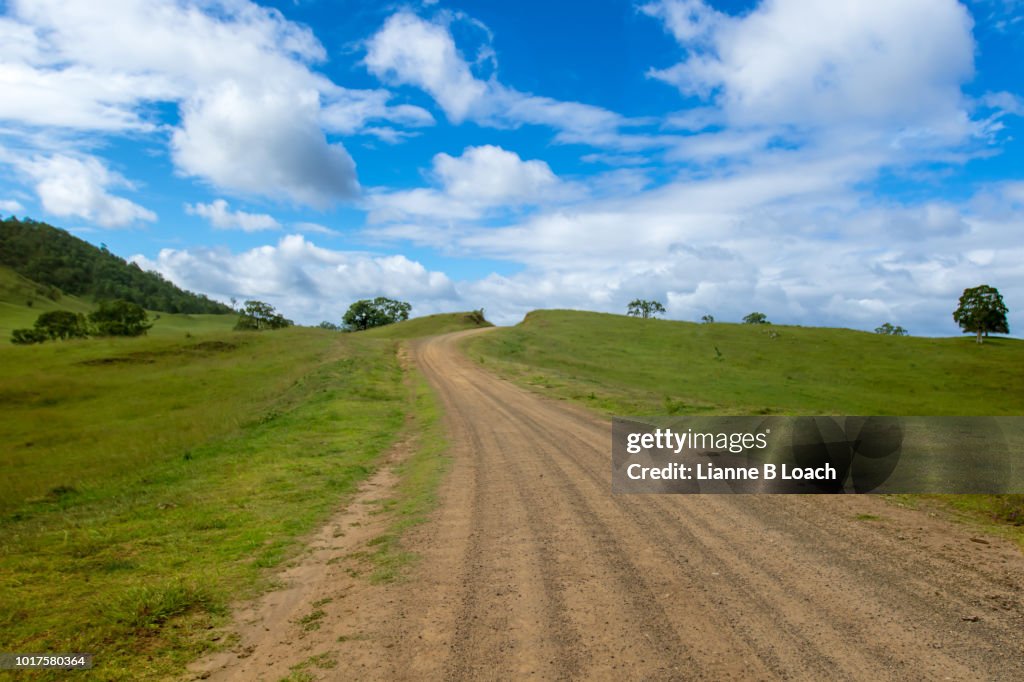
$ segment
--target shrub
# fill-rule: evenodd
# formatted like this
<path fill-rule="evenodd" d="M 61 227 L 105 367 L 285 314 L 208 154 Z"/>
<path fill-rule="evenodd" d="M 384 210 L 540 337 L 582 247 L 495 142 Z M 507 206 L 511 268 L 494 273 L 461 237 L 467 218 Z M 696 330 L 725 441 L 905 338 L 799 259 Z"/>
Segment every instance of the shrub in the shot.
<path fill-rule="evenodd" d="M 145 334 L 152 325 L 148 320 L 146 311 L 138 304 L 123 300 L 103 301 L 97 310 L 89 315 L 89 321 L 93 324 L 94 333 L 103 336 L 139 336 Z"/>

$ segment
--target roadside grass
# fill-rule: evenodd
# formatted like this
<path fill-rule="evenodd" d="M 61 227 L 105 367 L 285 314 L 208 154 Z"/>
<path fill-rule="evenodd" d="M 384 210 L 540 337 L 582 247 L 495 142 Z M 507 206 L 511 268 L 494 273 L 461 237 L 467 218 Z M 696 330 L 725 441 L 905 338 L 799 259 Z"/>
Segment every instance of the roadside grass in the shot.
<path fill-rule="evenodd" d="M 218 645 L 231 601 L 249 598 L 272 585 L 272 569 L 296 554 L 302 537 L 323 522 L 380 464 L 380 458 L 400 432 L 416 441 L 414 455 L 399 466 L 400 492 L 383 506 L 394 515 L 390 528 L 372 547 L 372 581 L 396 580 L 415 557 L 401 549 L 401 532 L 425 519 L 447 464 L 438 404 L 421 376 L 404 370 L 396 354 L 400 339 L 474 326 L 463 314 L 438 316 L 370 334 L 347 334 L 301 327 L 262 333 L 231 331 L 236 316 L 161 314 L 147 336 L 134 339 L 87 339 L 25 347 L 0 345 L 0 443 L 0 464 L 5 470 L 0 491 L 0 651 L 79 651 L 97 654 L 91 680 L 157 679 L 178 673 L 186 663 Z M 315 610 L 302 625 L 317 628 L 320 618 Z M 57 679 L 61 674 L 40 672 L 36 679 Z"/>
<path fill-rule="evenodd" d="M 907 507 L 941 511 L 955 521 L 971 527 L 980 532 L 1005 538 L 1017 543 L 1024 552 L 1024 495 L 986 495 L 974 494 L 952 495 L 934 495 L 930 494 L 914 495 L 906 494 L 887 496 L 897 503 Z"/>
<path fill-rule="evenodd" d="M 370 541 L 370 549 L 367 555 L 373 567 L 370 576 L 371 582 L 384 583 L 401 580 L 410 566 L 417 560 L 417 556 L 405 550 L 402 543 L 403 534 L 409 529 L 426 521 L 428 514 L 436 507 L 439 484 L 450 464 L 450 459 L 446 453 L 448 444 L 441 419 L 441 410 L 438 400 L 424 378 L 418 372 L 410 376 L 413 406 L 409 412 L 411 421 L 406 430 L 416 434 L 412 454 L 395 467 L 400 480 L 394 496 L 384 501 L 381 510 L 390 514 L 388 531 Z"/>
<path fill-rule="evenodd" d="M 936 496 L 960 511 L 972 517 L 989 518 L 1012 526 L 1019 530 L 1015 535 L 1024 547 L 1024 494 L 1006 495 L 975 495 L 942 496 Z"/>
<path fill-rule="evenodd" d="M 799 414 L 800 415 L 1024 415 L 1024 341 L 992 337 L 979 347 L 971 337 L 955 338 L 891 337 L 853 330 L 717 323 L 699 324 L 584 312 L 547 310 L 531 312 L 521 324 L 466 340 L 466 354 L 499 375 L 550 397 L 574 401 L 606 415 L 702 414 L 711 415 Z M 1007 534 L 1024 544 L 1024 495 L 946 495 L 933 497 L 1002 534 Z"/>
<path fill-rule="evenodd" d="M 193 316 L 192 320 L 164 315 L 149 336 L 137 339 L 93 339 L 22 347 L 0 345 L 0 467 L 0 649 L 4 651 L 90 652 L 97 656 L 90 680 L 131 680 L 163 678 L 180 672 L 187 662 L 216 645 L 212 627 L 227 622 L 227 605 L 268 587 L 272 568 L 295 554 L 299 538 L 316 527 L 379 465 L 379 460 L 403 426 L 410 406 L 393 342 L 300 328 L 261 333 L 231 333 L 221 326 L 233 316 Z M 57 679 L 60 672 L 35 674 L 36 679 Z"/>

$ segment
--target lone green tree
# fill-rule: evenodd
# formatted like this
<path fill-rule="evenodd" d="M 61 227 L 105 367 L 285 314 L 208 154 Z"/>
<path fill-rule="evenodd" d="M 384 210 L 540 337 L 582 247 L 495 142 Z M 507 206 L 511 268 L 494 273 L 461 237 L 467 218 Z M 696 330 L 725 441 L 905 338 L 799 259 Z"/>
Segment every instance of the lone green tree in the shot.
<path fill-rule="evenodd" d="M 743 322 L 747 324 L 770 324 L 765 314 L 758 312 L 753 312 L 743 317 Z"/>
<path fill-rule="evenodd" d="M 412 307 L 409 303 L 384 297 L 377 297 L 373 299 L 365 299 L 353 302 L 342 318 L 342 327 L 350 331 L 360 331 L 401 321 L 408 320 Z"/>
<path fill-rule="evenodd" d="M 888 322 L 885 322 L 874 330 L 876 334 L 900 336 L 906 336 L 909 332 L 901 326 L 895 326 Z"/>
<path fill-rule="evenodd" d="M 666 310 L 660 301 L 652 300 L 635 299 L 628 304 L 627 313 L 630 316 L 640 317 L 644 319 L 650 318 L 657 314 L 664 314 Z"/>
<path fill-rule="evenodd" d="M 965 289 L 959 300 L 958 308 L 953 312 L 953 319 L 961 328 L 964 333 L 974 333 L 978 344 L 983 343 L 983 335 L 990 333 L 1009 333 L 1007 318 L 1007 308 L 1000 294 L 996 288 L 988 285 L 981 285 L 977 287 Z"/>
<path fill-rule="evenodd" d="M 239 312 L 240 316 L 235 326 L 235 330 L 253 330 L 258 331 L 268 329 L 275 329 L 284 328 L 292 325 L 292 321 L 287 319 L 277 312 L 275 308 L 268 303 L 257 300 L 247 300 Z"/>
<path fill-rule="evenodd" d="M 138 304 L 124 300 L 102 301 L 98 309 L 89 314 L 89 320 L 95 334 L 102 336 L 138 336 L 146 334 L 153 324 L 149 323 L 146 310 Z"/>

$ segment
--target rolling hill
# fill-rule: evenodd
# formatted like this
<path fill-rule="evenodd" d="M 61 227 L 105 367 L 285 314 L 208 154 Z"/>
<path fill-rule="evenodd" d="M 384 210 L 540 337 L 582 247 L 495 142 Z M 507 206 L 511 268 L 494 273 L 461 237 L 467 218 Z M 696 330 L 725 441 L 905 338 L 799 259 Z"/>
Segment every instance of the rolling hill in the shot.
<path fill-rule="evenodd" d="M 126 299 L 151 310 L 172 313 L 205 314 L 227 314 L 232 312 L 230 307 L 201 295 L 182 290 L 153 272 L 147 272 L 102 248 L 98 248 L 56 227 L 28 219 L 22 221 L 14 217 L 0 221 L 0 263 L 36 286 L 27 286 L 19 279 L 14 289 L 5 293 L 23 293 L 26 303 L 44 299 L 56 301 L 67 294 L 93 300 Z"/>
<path fill-rule="evenodd" d="M 544 310 L 530 313 L 521 324 L 471 340 L 468 351 L 489 368 L 554 396 L 575 400 L 602 411 L 617 414 L 844 414 L 869 415 L 1024 415 L 1024 341 L 994 337 L 979 346 L 970 338 L 931 338 L 886 336 L 844 329 L 716 323 L 701 324 L 576 311 Z"/>

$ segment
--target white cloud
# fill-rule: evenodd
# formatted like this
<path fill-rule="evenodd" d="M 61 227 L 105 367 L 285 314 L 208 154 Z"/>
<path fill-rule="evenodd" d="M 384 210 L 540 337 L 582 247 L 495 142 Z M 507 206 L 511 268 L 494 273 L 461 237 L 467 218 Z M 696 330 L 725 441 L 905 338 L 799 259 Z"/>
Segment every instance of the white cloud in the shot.
<path fill-rule="evenodd" d="M 138 255 L 131 258 L 146 270 L 155 270 L 177 284 L 189 289 L 206 292 L 221 300 L 255 298 L 272 303 L 285 315 L 300 322 L 315 323 L 323 319 L 338 321 L 352 301 L 383 295 L 411 302 L 416 315 L 459 309 L 461 301 L 452 281 L 442 273 L 428 270 L 421 264 L 400 255 L 376 255 L 329 250 L 317 246 L 300 235 L 287 235 L 276 243 L 237 253 L 224 249 L 163 249 L 154 261 Z"/>
<path fill-rule="evenodd" d="M 201 216 L 210 222 L 212 226 L 218 229 L 239 229 L 246 232 L 251 232 L 280 229 L 280 225 L 277 220 L 267 214 L 254 214 L 239 210 L 231 211 L 226 201 L 222 199 L 218 199 L 208 204 L 197 203 L 185 205 L 185 209 L 188 214 Z"/>
<path fill-rule="evenodd" d="M 234 83 L 226 83 L 219 87 L 195 96 L 183 108 L 183 124 L 174 134 L 172 140 L 173 157 L 183 173 L 210 180 L 214 186 L 248 194 L 286 196 L 298 202 L 323 208 L 334 199 L 355 197 L 359 192 L 354 162 L 341 144 L 327 144 L 318 123 L 318 96 L 316 91 L 291 89 L 273 90 L 263 85 L 253 93 Z"/>
<path fill-rule="evenodd" d="M 741 16 L 724 15 L 699 0 L 662 0 L 642 7 L 643 12 L 661 19 L 687 52 L 685 60 L 670 68 L 651 71 L 651 75 L 679 87 L 684 93 L 708 98 L 720 106 L 731 123 L 741 125 L 789 125 L 814 127 L 840 124 L 889 129 L 908 126 L 937 137 L 962 136 L 969 133 L 960 86 L 973 75 L 972 17 L 956 0 L 779 0 L 759 4 L 754 10 Z"/>
<path fill-rule="evenodd" d="M 442 152 L 434 156 L 430 177 L 439 185 L 438 189 L 419 188 L 393 192 L 377 192 L 368 196 L 369 220 L 374 223 L 403 220 L 413 216 L 427 216 L 437 218 L 467 220 L 479 217 L 492 208 L 512 208 L 525 205 L 538 205 L 581 196 L 581 187 L 560 180 L 543 160 L 522 160 L 518 154 L 493 145 L 467 147 L 458 158 Z"/>
<path fill-rule="evenodd" d="M 392 105 L 385 90 L 352 90 L 336 85 L 314 69 L 326 59 L 326 52 L 309 28 L 286 20 L 280 11 L 243 0 L 198 3 L 188 0 L 12 0 L 0 22 L 0 117 L 37 131 L 38 127 L 75 131 L 156 133 L 162 130 L 152 105 L 167 102 L 180 105 L 181 125 L 173 134 L 173 158 L 181 174 L 199 178 L 225 191 L 283 199 L 320 207 L 358 194 L 354 164 L 342 144 L 328 142 L 323 130 L 347 135 L 367 133 L 397 141 L 403 138 L 401 127 L 422 127 L 434 121 L 427 111 L 408 104 Z"/>
<path fill-rule="evenodd" d="M 516 274 L 496 274 L 458 281 L 404 257 L 326 250 L 295 234 L 275 244 L 239 253 L 207 249 L 165 250 L 149 265 L 179 284 L 219 296 L 266 298 L 295 319 L 308 322 L 337 319 L 351 300 L 382 295 L 413 301 L 416 315 L 484 307 L 490 319 L 506 324 L 517 322 L 529 309 L 565 307 L 622 313 L 633 297 L 655 298 L 665 302 L 670 318 L 696 320 L 708 312 L 721 321 L 736 321 L 756 309 L 778 324 L 845 326 L 869 330 L 888 320 L 919 334 L 958 334 L 950 315 L 963 288 L 986 282 L 998 287 L 1008 300 L 1012 330 L 1024 325 L 1024 312 L 1012 301 L 1024 290 L 1023 249 L 1017 237 L 1024 223 L 1024 208 L 1017 185 L 1008 182 L 981 198 L 961 204 L 932 200 L 909 206 L 875 204 L 851 191 L 830 160 L 820 160 L 797 175 L 777 167 L 729 177 L 690 179 L 628 197 L 602 200 L 567 210 L 551 209 L 502 226 L 453 227 L 443 220 L 388 225 L 370 230 L 384 244 L 390 239 L 523 265 Z"/>
<path fill-rule="evenodd" d="M 873 328 L 887 320 L 919 334 L 957 334 L 950 315 L 963 288 L 985 282 L 997 285 L 1009 300 L 1024 289 L 1024 274 L 1017 264 L 1024 256 L 1017 236 L 1024 225 L 1024 206 L 1015 183 L 1004 184 L 991 198 L 959 204 L 933 200 L 911 205 L 881 205 L 856 188 L 864 168 L 848 168 L 849 159 L 802 155 L 800 163 L 761 164 L 719 176 L 685 177 L 660 188 L 560 209 L 549 209 L 502 226 L 452 227 L 442 220 L 374 227 L 369 233 L 378 239 L 408 242 L 464 255 L 522 264 L 525 269 L 512 276 L 497 275 L 459 284 L 462 299 L 486 306 L 499 321 L 511 321 L 532 308 L 566 307 L 621 312 L 632 297 L 656 298 L 666 303 L 671 318 L 696 320 L 708 312 L 723 321 L 737 321 L 753 310 L 763 311 L 776 323 Z M 1011 305 L 1011 328 L 1024 324 L 1024 313 Z M 862 166 L 873 167 L 869 157 Z"/>
<path fill-rule="evenodd" d="M 44 209 L 54 215 L 62 217 L 77 217 L 92 221 L 104 227 L 122 227 L 137 221 L 156 221 L 155 213 L 127 199 L 109 193 L 108 189 L 112 187 L 134 188 L 131 184 L 118 174 L 108 169 L 99 159 L 90 156 L 76 157 L 65 155 L 55 155 L 14 161 L 16 167 L 35 184 L 35 188 Z"/>
<path fill-rule="evenodd" d="M 342 134 L 353 134 L 361 132 L 367 132 L 366 123 L 372 120 L 385 121 L 408 127 L 419 128 L 433 125 L 435 121 L 432 115 L 422 108 L 408 104 L 388 105 L 392 95 L 384 90 L 338 90 L 332 92 L 331 101 L 324 105 L 321 111 L 321 122 L 327 130 Z"/>
<path fill-rule="evenodd" d="M 389 18 L 379 32 L 367 41 L 366 67 L 375 75 L 394 83 L 414 85 L 425 90 L 438 102 L 453 123 L 463 122 L 488 94 L 488 84 L 474 77 L 446 27 L 424 20 L 409 12 L 399 12 Z"/>
<path fill-rule="evenodd" d="M 492 145 L 465 148 L 461 157 L 453 157 L 442 152 L 434 157 L 434 173 L 440 181 L 446 193 L 454 198 L 491 205 L 512 202 L 536 202 L 560 183 L 546 162 L 539 160 L 523 161 L 517 154 Z"/>
<path fill-rule="evenodd" d="M 19 201 L 6 199 L 4 200 L 0 200 L 0 210 L 9 214 L 13 214 L 21 212 L 25 209 Z"/>
<path fill-rule="evenodd" d="M 557 141 L 569 143 L 581 143 L 632 149 L 656 147 L 663 142 L 650 136 L 622 134 L 620 128 L 650 122 L 629 120 L 614 112 L 595 106 L 524 93 L 504 85 L 492 76 L 485 80 L 474 75 L 470 64 L 457 48 L 448 25 L 440 22 L 453 16 L 443 13 L 437 21 L 429 21 L 407 11 L 401 11 L 388 18 L 380 30 L 366 42 L 367 53 L 364 62 L 369 71 L 384 82 L 395 85 L 410 85 L 424 90 L 434 98 L 451 122 L 458 124 L 468 120 L 484 125 L 507 128 L 528 124 L 548 126 L 558 130 Z M 488 46 L 483 51 L 486 62 L 493 62 L 493 52 Z"/>
<path fill-rule="evenodd" d="M 307 222 L 294 223 L 292 227 L 297 231 L 306 234 L 320 234 L 328 236 L 340 236 L 339 232 L 317 223 Z"/>

